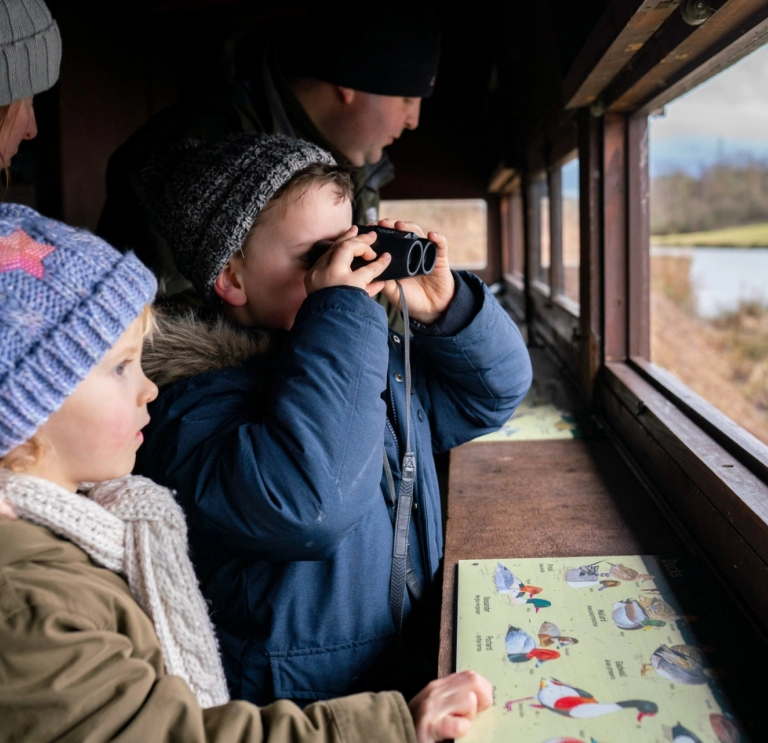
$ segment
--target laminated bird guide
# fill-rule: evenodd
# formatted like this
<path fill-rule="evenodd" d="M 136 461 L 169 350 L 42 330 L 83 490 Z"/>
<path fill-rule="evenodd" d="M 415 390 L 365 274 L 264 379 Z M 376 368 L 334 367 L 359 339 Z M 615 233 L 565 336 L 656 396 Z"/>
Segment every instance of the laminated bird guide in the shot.
<path fill-rule="evenodd" d="M 456 670 L 474 669 L 493 684 L 493 708 L 477 717 L 465 741 L 535 743 L 740 743 L 759 740 L 739 723 L 740 711 L 758 709 L 768 682 L 766 645 L 727 590 L 699 561 L 689 556 L 632 556 L 463 560 L 458 563 Z M 734 679 L 738 679 L 738 693 L 728 693 Z M 743 684 L 748 675 L 764 681 Z"/>

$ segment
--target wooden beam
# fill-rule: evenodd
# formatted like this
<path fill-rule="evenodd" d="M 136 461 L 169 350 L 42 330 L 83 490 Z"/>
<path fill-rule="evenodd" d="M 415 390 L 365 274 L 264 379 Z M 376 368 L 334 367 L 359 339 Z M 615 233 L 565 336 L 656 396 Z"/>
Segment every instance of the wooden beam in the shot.
<path fill-rule="evenodd" d="M 550 277 L 551 297 L 555 298 L 562 293 L 563 284 L 562 251 L 563 216 L 562 203 L 562 175 L 559 165 L 549 169 L 548 175 L 549 191 L 550 196 L 549 201 L 550 208 L 549 212 L 550 250 Z"/>
<path fill-rule="evenodd" d="M 633 415 L 635 421 L 641 425 L 678 464 L 730 524 L 732 524 L 764 561 L 768 562 L 768 484 L 764 483 L 671 403 L 627 364 L 607 364 L 605 382 L 612 392 Z"/>
<path fill-rule="evenodd" d="M 579 361 L 581 392 L 586 402 L 591 405 L 593 398 L 595 382 L 602 357 L 603 324 L 602 305 L 602 249 L 601 234 L 602 156 L 602 119 L 592 117 L 586 109 L 580 112 L 579 141 L 579 172 L 580 288 Z"/>
<path fill-rule="evenodd" d="M 644 102 L 637 111 L 637 115 L 648 115 L 734 64 L 758 48 L 768 43 L 768 3 L 758 13 L 734 31 L 726 35 L 713 47 L 707 51 L 708 59 L 701 64 L 699 59 L 691 61 L 689 65 L 679 70 L 672 83 L 660 93 Z"/>
<path fill-rule="evenodd" d="M 610 114 L 604 118 L 603 156 L 603 229 L 604 301 L 603 308 L 604 330 L 604 361 L 624 361 L 627 357 L 627 307 L 628 303 L 627 266 L 627 120 L 625 116 Z"/>
<path fill-rule="evenodd" d="M 677 8 L 681 0 L 612 0 L 566 76 L 563 85 L 563 98 L 566 110 L 590 105 L 610 83 Z"/>
<path fill-rule="evenodd" d="M 693 391 L 670 372 L 644 358 L 633 357 L 630 362 L 633 368 L 721 446 L 764 482 L 768 485 L 768 446 L 747 431 L 708 401 Z"/>
<path fill-rule="evenodd" d="M 701 64 L 703 58 L 711 56 L 713 51 L 721 48 L 724 43 L 733 43 L 746 34 L 757 23 L 768 15 L 768 9 L 765 0 L 727 0 L 700 26 L 689 26 L 679 17 L 672 18 L 655 38 L 645 46 L 634 61 L 632 66 L 616 79 L 605 92 L 605 104 L 610 112 L 630 112 L 667 91 L 672 84 L 684 77 Z"/>
<path fill-rule="evenodd" d="M 768 629 L 768 590 L 768 567 L 765 560 L 766 530 L 764 505 L 762 517 L 750 509 L 736 492 L 746 485 L 746 494 L 753 503 L 766 496 L 764 486 L 757 482 L 745 483 L 741 479 L 749 474 L 720 466 L 721 462 L 732 462 L 730 458 L 657 393 L 647 386 L 633 384 L 631 371 L 623 364 L 607 366 L 603 385 L 598 385 L 598 396 L 605 419 L 630 451 L 637 467 L 650 481 L 681 524 L 688 530 L 728 583 L 740 596 L 764 630 Z M 717 474 L 704 463 L 713 459 Z M 732 480 L 728 482 L 717 476 L 725 473 Z M 692 434 L 691 438 L 679 438 L 681 432 Z M 718 453 L 724 455 L 722 460 L 717 460 Z"/>
<path fill-rule="evenodd" d="M 648 148 L 648 118 L 644 116 L 632 116 L 628 122 L 627 145 L 628 149 L 627 166 L 628 208 L 628 288 L 629 295 L 628 320 L 628 355 L 650 358 L 650 218 L 649 214 L 650 186 Z"/>

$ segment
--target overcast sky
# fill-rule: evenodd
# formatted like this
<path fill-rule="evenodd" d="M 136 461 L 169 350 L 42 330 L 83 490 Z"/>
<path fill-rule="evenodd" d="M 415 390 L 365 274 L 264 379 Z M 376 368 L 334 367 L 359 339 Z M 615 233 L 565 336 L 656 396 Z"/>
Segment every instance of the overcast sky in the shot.
<path fill-rule="evenodd" d="M 711 137 L 768 142 L 768 45 L 760 48 L 739 62 L 667 106 L 664 116 L 651 118 L 651 134 L 653 138 L 666 139 L 684 137 Z"/>

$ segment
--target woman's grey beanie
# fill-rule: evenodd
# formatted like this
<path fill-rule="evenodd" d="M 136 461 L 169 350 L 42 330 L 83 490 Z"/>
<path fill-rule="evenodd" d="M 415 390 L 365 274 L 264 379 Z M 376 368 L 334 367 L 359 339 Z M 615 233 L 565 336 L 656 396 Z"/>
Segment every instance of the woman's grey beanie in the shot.
<path fill-rule="evenodd" d="M 140 175 L 155 226 L 170 245 L 177 267 L 207 300 L 214 299 L 213 285 L 232 255 L 240 249 L 258 214 L 280 188 L 299 172 L 314 163 L 337 164 L 328 152 L 308 142 L 283 136 L 258 133 L 240 133 L 206 143 L 189 141 L 157 160 Z"/>
<path fill-rule="evenodd" d="M 0 0 L 0 105 L 7 105 L 15 101 L 30 97 L 46 90 L 54 85 L 58 79 L 61 56 L 61 40 L 58 27 L 43 0 Z"/>

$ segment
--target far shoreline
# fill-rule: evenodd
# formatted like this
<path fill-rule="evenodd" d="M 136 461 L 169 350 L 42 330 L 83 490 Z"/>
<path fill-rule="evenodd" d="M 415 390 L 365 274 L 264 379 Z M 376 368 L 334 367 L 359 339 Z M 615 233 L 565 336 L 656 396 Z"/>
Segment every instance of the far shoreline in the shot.
<path fill-rule="evenodd" d="M 763 249 L 768 248 L 768 222 L 759 223 L 699 232 L 669 234 L 665 235 L 651 235 L 650 240 L 651 246 L 664 247 L 733 248 Z"/>

